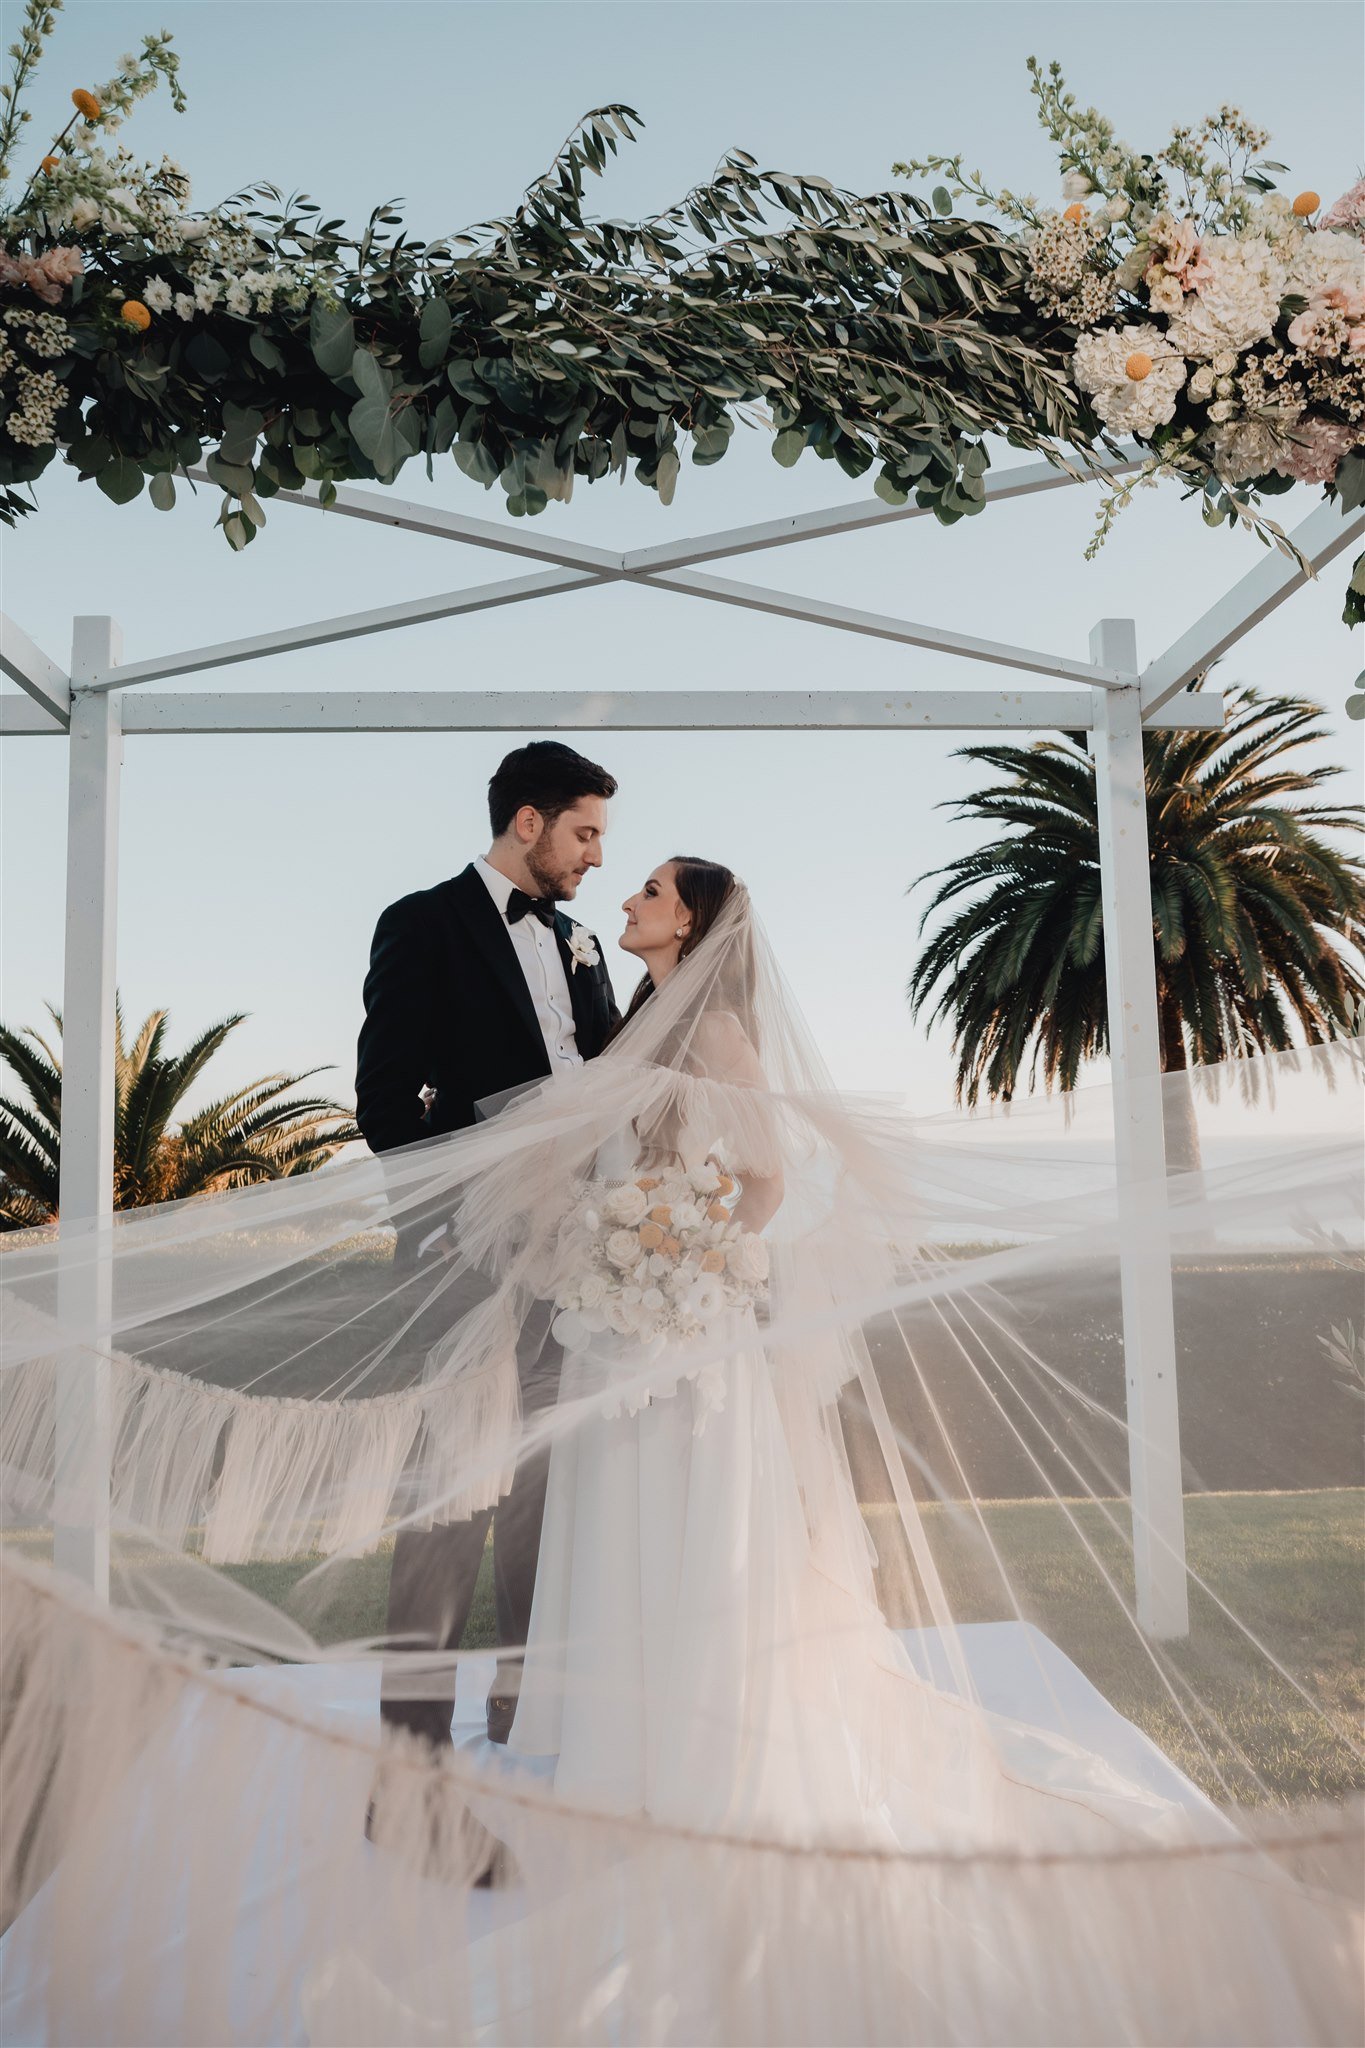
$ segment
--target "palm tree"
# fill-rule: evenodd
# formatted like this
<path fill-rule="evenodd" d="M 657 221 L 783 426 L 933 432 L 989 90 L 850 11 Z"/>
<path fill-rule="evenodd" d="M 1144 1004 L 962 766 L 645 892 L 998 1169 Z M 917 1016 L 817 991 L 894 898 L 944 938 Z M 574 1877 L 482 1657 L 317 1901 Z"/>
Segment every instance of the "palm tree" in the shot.
<path fill-rule="evenodd" d="M 1295 749 L 1324 738 L 1319 705 L 1242 687 L 1230 691 L 1223 729 L 1154 731 L 1143 735 L 1162 1066 L 1165 1072 L 1291 1044 L 1295 1024 L 1310 1044 L 1351 1029 L 1365 990 L 1358 959 L 1365 928 L 1365 865 L 1320 835 L 1360 829 L 1361 806 L 1292 802 L 1341 771 L 1330 765 L 1304 770 L 1286 759 Z M 913 1014 L 951 1020 L 957 1045 L 957 1099 L 1011 1098 L 1027 1065 L 1027 1083 L 1072 1089 L 1083 1061 L 1108 1049 L 1095 775 L 1080 734 L 1024 748 L 991 744 L 958 750 L 1007 779 L 956 803 L 956 815 L 1011 829 L 920 879 L 939 882 L 920 927 L 943 905 L 967 898 L 935 932 L 907 985 Z M 1192 1109 L 1177 1100 L 1168 1150 L 1173 1171 L 1198 1164 Z"/>
<path fill-rule="evenodd" d="M 314 1073 L 268 1075 L 222 1097 L 188 1118 L 172 1123 L 178 1105 L 245 1014 L 231 1015 L 208 1029 L 177 1056 L 164 1052 L 168 1012 L 153 1011 L 127 1046 L 120 1004 L 115 1006 L 115 1207 L 126 1208 L 313 1171 L 360 1134 L 342 1106 L 324 1098 L 282 1098 Z M 0 1052 L 27 1092 L 28 1102 L 0 1096 L 0 1229 L 19 1229 L 51 1223 L 58 1215 L 62 1071 L 59 1052 L 29 1026 L 17 1033 L 0 1024 Z M 59 1034 L 61 1014 L 47 1006 Z"/>

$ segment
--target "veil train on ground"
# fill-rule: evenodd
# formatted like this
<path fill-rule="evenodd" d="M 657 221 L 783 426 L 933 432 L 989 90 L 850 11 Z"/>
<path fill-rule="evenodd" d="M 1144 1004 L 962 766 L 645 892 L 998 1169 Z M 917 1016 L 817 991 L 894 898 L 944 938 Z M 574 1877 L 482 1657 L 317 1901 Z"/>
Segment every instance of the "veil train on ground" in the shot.
<path fill-rule="evenodd" d="M 516 1094 L 470 1130 L 265 1186 L 120 1214 L 99 1230 L 16 1234 L 0 1253 L 4 1813 L 1 2036 L 16 2042 L 1347 2043 L 1361 2036 L 1362 1848 L 1362 1041 L 1351 1040 L 1165 1077 L 1150 1107 L 1198 1130 L 1198 1165 L 1155 1185 L 1119 1186 L 1108 1089 L 935 1119 L 834 1090 L 743 890 L 597 1061 Z M 530 1642 L 496 1647 L 491 1563 L 458 1651 L 383 1639 L 394 1541 L 484 1511 L 532 1461 L 548 1487 Z M 378 1731 L 380 1681 L 424 1701 L 454 1680 L 454 1749 Z M 1157 1361 L 1125 1354 L 1124 1294 L 1136 1284 L 1171 1302 L 1173 1341 Z M 495 1671 L 522 1691 L 508 1745 L 487 1741 L 482 1706 Z M 733 1223 L 734 1203 L 758 1183 L 781 1193 L 759 1239 Z M 393 1246 L 446 1224 L 445 1257 L 395 1264 Z M 87 1588 L 107 1509 L 111 1599 Z M 528 1356 L 551 1372 L 528 1399 Z M 494 1848 L 504 1881 L 479 1887 Z"/>

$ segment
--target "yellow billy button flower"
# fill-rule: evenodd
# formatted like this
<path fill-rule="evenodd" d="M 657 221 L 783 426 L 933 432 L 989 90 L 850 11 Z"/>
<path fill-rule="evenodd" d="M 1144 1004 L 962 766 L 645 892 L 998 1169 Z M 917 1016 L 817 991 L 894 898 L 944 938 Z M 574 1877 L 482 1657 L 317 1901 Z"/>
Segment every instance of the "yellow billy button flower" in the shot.
<path fill-rule="evenodd" d="M 47 174 L 52 174 L 59 166 L 60 158 L 52 153 L 42 158 L 40 169 Z"/>
<path fill-rule="evenodd" d="M 1069 222 L 1078 223 L 1085 220 L 1087 209 L 1078 201 L 1066 206 L 1062 217 Z"/>
<path fill-rule="evenodd" d="M 641 1248 L 646 1251 L 656 1251 L 663 1245 L 665 1234 L 661 1227 L 653 1221 L 647 1221 L 639 1226 L 638 1235 Z"/>
<path fill-rule="evenodd" d="M 131 299 L 121 305 L 120 316 L 124 322 L 139 331 L 145 331 L 151 326 L 152 316 L 146 305 L 137 300 Z"/>
<path fill-rule="evenodd" d="M 77 88 L 72 91 L 71 98 L 72 103 L 87 122 L 97 122 L 101 117 L 101 104 L 95 94 L 84 88 Z"/>
<path fill-rule="evenodd" d="M 1128 379 L 1135 382 L 1144 380 L 1151 373 L 1153 366 L 1152 358 L 1145 351 L 1137 350 L 1128 355 L 1125 364 L 1125 373 Z"/>
<path fill-rule="evenodd" d="M 1306 190 L 1297 195 L 1292 202 L 1292 211 L 1295 216 L 1302 219 L 1307 218 L 1317 211 L 1321 203 L 1320 196 L 1316 191 Z"/>
<path fill-rule="evenodd" d="M 707 1250 L 703 1257 L 701 1263 L 701 1270 L 708 1273 L 717 1274 L 724 1272 L 726 1264 L 726 1256 L 724 1252 L 718 1249 Z"/>

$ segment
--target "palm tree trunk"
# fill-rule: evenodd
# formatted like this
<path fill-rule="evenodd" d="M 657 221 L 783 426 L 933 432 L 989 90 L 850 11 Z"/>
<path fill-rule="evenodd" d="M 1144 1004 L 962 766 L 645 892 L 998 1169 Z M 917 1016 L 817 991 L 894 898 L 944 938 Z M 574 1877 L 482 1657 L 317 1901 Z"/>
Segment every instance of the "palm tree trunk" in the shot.
<path fill-rule="evenodd" d="M 1159 992 L 1158 1002 L 1163 1076 L 1163 1120 L 1167 1170 L 1168 1175 L 1198 1172 L 1202 1169 L 1202 1156 L 1185 1043 L 1177 1003 L 1165 989 Z"/>

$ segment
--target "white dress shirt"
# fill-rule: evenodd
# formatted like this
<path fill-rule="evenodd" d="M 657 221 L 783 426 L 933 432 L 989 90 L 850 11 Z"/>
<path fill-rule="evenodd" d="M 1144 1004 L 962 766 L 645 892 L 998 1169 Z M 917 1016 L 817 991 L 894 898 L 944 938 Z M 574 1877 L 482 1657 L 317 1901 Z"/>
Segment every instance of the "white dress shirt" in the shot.
<path fill-rule="evenodd" d="M 554 930 L 529 913 L 512 925 L 507 923 L 506 912 L 514 883 L 480 856 L 474 863 L 505 923 L 530 994 L 553 1072 L 584 1063 L 576 1042 L 576 1028 L 566 973 Z"/>

